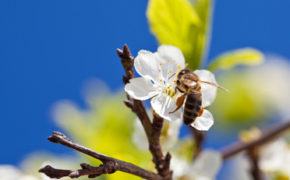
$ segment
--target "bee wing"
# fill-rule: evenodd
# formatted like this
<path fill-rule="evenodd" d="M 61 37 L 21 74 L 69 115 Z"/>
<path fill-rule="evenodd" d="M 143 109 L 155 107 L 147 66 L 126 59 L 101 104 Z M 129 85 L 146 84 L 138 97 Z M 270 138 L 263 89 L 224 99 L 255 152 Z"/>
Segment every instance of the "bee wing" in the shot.
<path fill-rule="evenodd" d="M 196 128 L 196 129 L 201 131 L 205 131 L 209 130 L 210 127 L 214 124 L 214 120 L 212 114 L 207 110 L 205 108 L 201 116 L 196 118 L 194 122 L 190 125 L 195 128 Z"/>
<path fill-rule="evenodd" d="M 201 83 L 202 102 L 202 106 L 205 107 L 209 106 L 214 100 L 216 96 L 217 88 L 217 87 L 210 84 L 205 83 Z M 212 83 L 217 84 L 214 74 L 207 70 L 195 70 L 194 73 L 199 77 L 200 81 L 204 81 Z"/>

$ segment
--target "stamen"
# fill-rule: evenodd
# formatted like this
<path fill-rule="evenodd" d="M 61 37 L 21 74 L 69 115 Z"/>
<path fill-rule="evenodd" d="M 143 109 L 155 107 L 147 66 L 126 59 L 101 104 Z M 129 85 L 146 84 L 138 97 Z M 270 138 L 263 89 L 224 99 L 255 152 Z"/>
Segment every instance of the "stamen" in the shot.
<path fill-rule="evenodd" d="M 181 65 L 178 65 L 177 70 L 175 74 L 175 76 L 174 80 L 175 78 L 174 82 L 176 83 L 176 80 L 178 75 L 181 68 Z"/>

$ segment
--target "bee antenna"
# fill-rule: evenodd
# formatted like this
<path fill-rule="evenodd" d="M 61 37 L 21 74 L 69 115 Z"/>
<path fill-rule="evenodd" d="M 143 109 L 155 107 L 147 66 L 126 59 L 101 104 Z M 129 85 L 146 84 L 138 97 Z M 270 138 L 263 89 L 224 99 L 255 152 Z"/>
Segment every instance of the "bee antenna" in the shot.
<path fill-rule="evenodd" d="M 202 83 L 208 84 L 216 87 L 227 92 L 229 92 L 229 90 L 223 87 L 211 82 L 205 81 L 199 81 Z"/>

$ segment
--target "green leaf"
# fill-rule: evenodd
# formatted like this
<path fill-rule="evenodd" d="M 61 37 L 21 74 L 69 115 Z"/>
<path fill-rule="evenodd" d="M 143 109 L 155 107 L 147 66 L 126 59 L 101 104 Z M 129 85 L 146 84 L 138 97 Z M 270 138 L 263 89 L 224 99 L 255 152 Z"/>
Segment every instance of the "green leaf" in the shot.
<path fill-rule="evenodd" d="M 264 60 L 264 54 L 259 51 L 255 49 L 251 48 L 244 48 L 242 49 L 235 50 L 233 51 L 227 52 L 219 56 L 209 65 L 208 69 L 212 71 L 214 71 L 220 69 L 230 69 L 238 65 L 256 65 L 261 64 Z"/>
<path fill-rule="evenodd" d="M 183 53 L 188 63 L 190 68 L 194 69 L 198 68 L 201 63 L 206 48 L 207 42 L 207 31 L 210 23 L 211 4 L 211 0 L 198 0 L 193 4 L 186 0 L 150 0 L 148 5 L 147 12 L 147 16 L 150 26 L 151 31 L 156 37 L 160 45 L 161 44 L 167 44 L 179 47 Z"/>

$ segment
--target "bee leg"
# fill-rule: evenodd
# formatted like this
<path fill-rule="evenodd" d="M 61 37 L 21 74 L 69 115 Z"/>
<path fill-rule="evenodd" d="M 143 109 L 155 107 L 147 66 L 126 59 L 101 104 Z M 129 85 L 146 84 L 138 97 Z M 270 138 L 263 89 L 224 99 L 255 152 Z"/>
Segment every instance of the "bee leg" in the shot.
<path fill-rule="evenodd" d="M 173 111 L 168 113 L 170 114 L 175 112 L 181 108 L 185 99 L 185 98 L 187 94 L 184 94 L 178 98 L 176 102 L 177 108 Z"/>
<path fill-rule="evenodd" d="M 199 113 L 198 116 L 199 117 L 201 117 L 204 111 L 204 109 L 202 105 Z"/>

